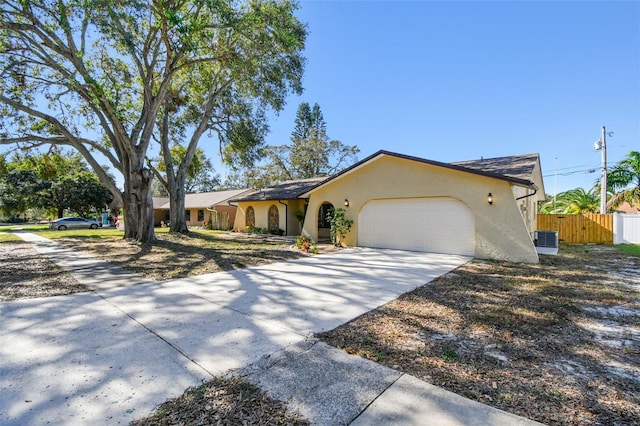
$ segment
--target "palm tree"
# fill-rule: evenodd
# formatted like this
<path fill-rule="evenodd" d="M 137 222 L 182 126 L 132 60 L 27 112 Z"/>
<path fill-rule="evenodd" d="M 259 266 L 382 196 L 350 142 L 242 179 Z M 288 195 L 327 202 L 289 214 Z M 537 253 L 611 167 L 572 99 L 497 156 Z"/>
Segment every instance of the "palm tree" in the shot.
<path fill-rule="evenodd" d="M 547 200 L 540 208 L 540 213 L 561 214 L 570 214 L 595 213 L 599 212 L 600 202 L 599 194 L 594 189 L 587 191 L 582 188 L 576 188 L 559 194 L 553 199 Z"/>
<path fill-rule="evenodd" d="M 565 210 L 561 213 L 568 214 L 595 213 L 599 212 L 600 204 L 600 196 L 593 190 L 587 191 L 582 188 L 579 188 L 564 192 L 563 199 L 565 206 Z"/>
<path fill-rule="evenodd" d="M 615 208 L 626 201 L 632 206 L 636 206 L 640 207 L 640 151 L 632 151 L 627 154 L 626 158 L 608 173 L 608 187 L 616 194 L 607 202 L 607 208 Z"/>

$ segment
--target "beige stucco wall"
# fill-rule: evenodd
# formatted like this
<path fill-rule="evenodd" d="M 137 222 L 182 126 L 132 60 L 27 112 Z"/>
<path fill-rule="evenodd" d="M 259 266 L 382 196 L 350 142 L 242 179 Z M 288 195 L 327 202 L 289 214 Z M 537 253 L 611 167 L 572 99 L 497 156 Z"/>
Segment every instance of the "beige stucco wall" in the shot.
<path fill-rule="evenodd" d="M 286 235 L 293 236 L 301 234 L 301 228 L 295 214 L 298 211 L 305 211 L 306 200 L 299 200 L 281 200 L 281 202 L 276 200 L 254 201 L 238 202 L 235 218 L 234 229 L 243 231 L 246 226 L 246 212 L 249 206 L 253 207 L 256 221 L 255 226 L 262 228 L 268 228 L 268 212 L 270 207 L 274 205 L 278 208 L 279 216 L 279 228 L 286 231 Z"/>
<path fill-rule="evenodd" d="M 354 221 L 351 231 L 345 240 L 345 245 L 358 246 L 358 213 L 366 202 L 372 199 L 414 198 L 433 197 L 452 197 L 461 201 L 469 207 L 474 214 L 475 224 L 475 257 L 497 259 L 531 263 L 538 263 L 538 257 L 524 219 L 514 198 L 511 184 L 506 181 L 449 169 L 390 156 L 382 156 L 339 177 L 311 193 L 303 230 L 303 234 L 317 241 L 317 215 L 319 207 L 323 202 L 329 202 L 338 207 L 343 207 L 345 198 L 349 200 L 349 205 L 346 209 L 346 216 Z M 490 191 L 493 195 L 493 205 L 487 204 L 487 196 Z"/>

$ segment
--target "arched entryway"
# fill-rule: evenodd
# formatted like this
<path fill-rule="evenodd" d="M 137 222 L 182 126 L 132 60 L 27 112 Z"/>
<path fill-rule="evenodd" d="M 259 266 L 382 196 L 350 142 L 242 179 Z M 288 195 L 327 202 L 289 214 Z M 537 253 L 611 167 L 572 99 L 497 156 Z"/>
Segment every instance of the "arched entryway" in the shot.
<path fill-rule="evenodd" d="M 330 202 L 325 202 L 319 206 L 318 212 L 317 233 L 319 242 L 330 241 L 330 223 L 328 217 L 328 215 L 334 211 L 334 207 Z"/>
<path fill-rule="evenodd" d="M 280 228 L 279 211 L 277 205 L 271 205 L 268 212 L 268 229 L 270 233 L 275 234 L 279 234 Z"/>

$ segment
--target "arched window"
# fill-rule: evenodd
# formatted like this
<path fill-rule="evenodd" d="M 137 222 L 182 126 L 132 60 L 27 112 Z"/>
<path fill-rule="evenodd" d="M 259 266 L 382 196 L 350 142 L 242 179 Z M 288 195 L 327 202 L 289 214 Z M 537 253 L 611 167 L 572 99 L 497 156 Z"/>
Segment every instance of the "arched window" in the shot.
<path fill-rule="evenodd" d="M 279 231 L 279 214 L 278 207 L 275 205 L 271 205 L 268 212 L 268 226 L 269 232 L 274 233 L 278 233 Z"/>
<path fill-rule="evenodd" d="M 248 227 L 254 228 L 255 226 L 255 214 L 253 206 L 249 206 L 246 211 L 245 220 L 245 226 Z"/>

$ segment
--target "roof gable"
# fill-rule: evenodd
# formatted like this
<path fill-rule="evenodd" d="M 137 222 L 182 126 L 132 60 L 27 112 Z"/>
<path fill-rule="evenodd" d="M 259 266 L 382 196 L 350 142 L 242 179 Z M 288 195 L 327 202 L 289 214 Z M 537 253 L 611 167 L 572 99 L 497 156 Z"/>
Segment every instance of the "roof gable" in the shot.
<path fill-rule="evenodd" d="M 514 184 L 534 189 L 538 189 L 533 180 L 532 174 L 538 161 L 538 154 L 530 154 L 522 156 L 502 157 L 494 159 L 503 161 L 492 163 L 495 166 L 486 168 L 475 162 L 484 160 L 477 160 L 459 163 L 445 163 L 383 150 L 377 152 L 317 184 L 305 192 L 300 194 L 300 197 L 308 197 L 312 191 L 330 182 L 354 171 L 385 156 L 389 156 L 449 169 L 508 181 Z M 509 166 L 509 159 L 514 159 L 519 165 Z M 472 167 L 462 164 L 467 163 L 476 167 Z M 508 171 L 511 174 L 501 174 Z"/>

